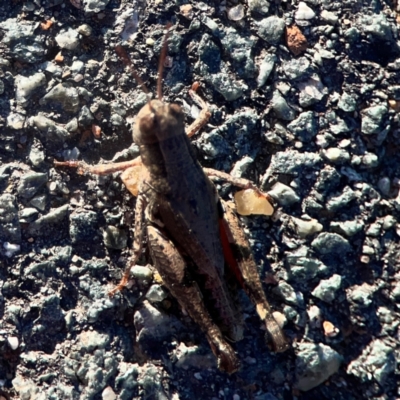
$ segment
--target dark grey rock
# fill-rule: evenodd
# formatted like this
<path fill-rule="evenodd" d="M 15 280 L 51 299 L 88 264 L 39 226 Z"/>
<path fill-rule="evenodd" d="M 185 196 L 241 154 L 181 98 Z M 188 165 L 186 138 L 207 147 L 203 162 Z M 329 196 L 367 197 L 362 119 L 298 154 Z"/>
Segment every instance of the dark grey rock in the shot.
<path fill-rule="evenodd" d="M 233 28 L 228 28 L 225 33 L 225 36 L 222 38 L 221 43 L 225 52 L 233 61 L 236 69 L 240 76 L 247 78 L 252 77 L 255 72 L 255 66 L 252 53 L 253 48 L 256 42 L 255 39 L 248 38 L 241 35 Z"/>
<path fill-rule="evenodd" d="M 97 231 L 98 217 L 97 213 L 93 211 L 81 209 L 78 209 L 70 214 L 69 217 L 70 222 L 69 227 L 69 232 L 72 243 L 79 243 L 83 241 L 92 242 Z"/>
<path fill-rule="evenodd" d="M 282 298 L 284 302 L 290 305 L 297 306 L 299 305 L 299 300 L 297 295 L 293 287 L 284 281 L 280 281 L 277 286 L 273 289 L 274 293 L 275 293 Z"/>
<path fill-rule="evenodd" d="M 349 253 L 352 249 L 350 243 L 340 235 L 333 233 L 322 232 L 318 235 L 316 239 L 314 239 L 311 245 L 319 254 L 323 255 L 334 255 L 342 257 Z"/>
<path fill-rule="evenodd" d="M 32 172 L 28 172 L 28 173 L 22 176 L 18 185 L 17 190 L 18 193 L 22 198 L 27 199 L 31 198 L 39 191 L 41 187 L 47 183 L 48 179 L 48 175 L 45 173 Z"/>
<path fill-rule="evenodd" d="M 309 391 L 325 381 L 331 376 L 337 372 L 343 359 L 342 356 L 330 347 L 321 343 L 317 344 L 311 343 L 300 343 L 296 361 L 296 370 L 297 388 L 302 391 Z"/>
<path fill-rule="evenodd" d="M 0 242 L 20 243 L 21 239 L 21 233 L 20 224 L 18 216 L 18 209 L 17 204 L 16 197 L 10 194 L 2 194 L 0 197 Z"/>
<path fill-rule="evenodd" d="M 51 235 L 53 231 L 49 228 L 55 224 L 60 223 L 63 219 L 67 217 L 69 206 L 67 203 L 66 205 L 53 209 L 47 214 L 41 217 L 29 225 L 29 233 L 32 235 Z"/>
<path fill-rule="evenodd" d="M 103 233 L 103 238 L 105 246 L 109 248 L 116 249 L 122 249 L 126 247 L 127 245 L 127 235 L 125 230 L 117 228 L 117 227 L 110 225 L 109 224 Z"/>
<path fill-rule="evenodd" d="M 247 86 L 238 82 L 234 80 L 226 73 L 220 73 L 210 74 L 207 78 L 207 76 L 204 77 L 209 84 L 224 97 L 226 101 L 233 101 L 238 99 L 243 96 L 244 92 L 247 88 Z"/>
<path fill-rule="evenodd" d="M 167 340 L 173 334 L 182 328 L 181 323 L 176 319 L 161 312 L 151 305 L 148 301 L 144 301 L 142 306 L 134 315 L 134 323 L 137 334 L 137 342 L 145 349 L 149 349 L 153 347 L 154 343 L 162 343 L 163 340 Z"/>
<path fill-rule="evenodd" d="M 86 127 L 91 125 L 94 119 L 94 117 L 87 106 L 83 106 L 80 111 L 79 114 L 78 121 L 81 126 Z"/>

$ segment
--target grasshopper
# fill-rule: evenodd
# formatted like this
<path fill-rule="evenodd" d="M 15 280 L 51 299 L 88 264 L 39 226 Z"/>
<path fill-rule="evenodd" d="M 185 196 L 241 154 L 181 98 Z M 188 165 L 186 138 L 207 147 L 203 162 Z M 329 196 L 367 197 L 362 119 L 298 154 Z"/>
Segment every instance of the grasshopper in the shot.
<path fill-rule="evenodd" d="M 255 263 L 247 240 L 232 206 L 220 199 L 211 179 L 223 179 L 241 188 L 252 188 L 263 196 L 268 196 L 259 191 L 251 181 L 241 178 L 237 179 L 223 172 L 201 167 L 196 158 L 188 137 L 192 135 L 206 123 L 210 117 L 207 104 L 192 90 L 188 93 L 202 108 L 199 118 L 185 132 L 184 115 L 179 105 L 162 102 L 161 84 L 162 62 L 166 55 L 165 37 L 161 57 L 158 80 L 158 99 L 150 100 L 138 113 L 133 133 L 133 139 L 140 147 L 140 156 L 135 160 L 114 164 L 91 166 L 78 161 L 54 162 L 58 166 L 77 167 L 79 173 L 106 174 L 122 171 L 128 172 L 133 168 L 140 168 L 140 178 L 135 210 L 135 235 L 131 260 L 127 266 L 120 284 L 110 292 L 110 296 L 122 289 L 128 282 L 131 268 L 137 261 L 142 251 L 143 241 L 146 236 L 153 262 L 165 286 L 203 331 L 217 360 L 219 369 L 231 374 L 239 369 L 237 355 L 228 341 L 239 341 L 243 334 L 243 325 L 228 286 L 233 276 L 250 298 L 266 328 L 266 336 L 274 351 L 281 352 L 289 347 L 280 327 L 274 318 L 262 287 Z M 129 59 L 120 47 L 118 51 L 124 61 Z M 128 177 L 125 182 L 129 190 L 134 192 Z"/>

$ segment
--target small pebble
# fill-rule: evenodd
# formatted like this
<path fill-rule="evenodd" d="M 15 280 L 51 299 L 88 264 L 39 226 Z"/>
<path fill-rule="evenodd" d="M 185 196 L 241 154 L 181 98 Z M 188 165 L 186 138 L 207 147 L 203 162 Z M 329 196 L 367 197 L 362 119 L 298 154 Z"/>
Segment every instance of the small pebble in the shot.
<path fill-rule="evenodd" d="M 323 328 L 325 336 L 330 337 L 335 337 L 339 333 L 339 329 L 332 324 L 332 323 L 328 321 L 324 321 L 322 325 L 323 325 Z"/>
<path fill-rule="evenodd" d="M 227 14 L 229 19 L 233 21 L 239 21 L 244 18 L 244 8 L 242 4 L 238 4 L 238 5 L 230 9 Z"/>
<path fill-rule="evenodd" d="M 13 336 L 9 337 L 8 336 L 7 341 L 9 346 L 12 350 L 16 350 L 19 346 L 19 341 L 17 337 Z"/>

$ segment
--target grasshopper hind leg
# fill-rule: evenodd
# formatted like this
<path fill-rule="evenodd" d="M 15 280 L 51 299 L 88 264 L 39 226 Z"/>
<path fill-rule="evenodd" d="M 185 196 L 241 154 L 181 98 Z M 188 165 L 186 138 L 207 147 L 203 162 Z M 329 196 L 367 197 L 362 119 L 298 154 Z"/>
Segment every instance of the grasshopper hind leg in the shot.
<path fill-rule="evenodd" d="M 149 224 L 147 227 L 147 233 L 150 251 L 155 266 L 162 278 L 164 283 L 172 294 L 185 309 L 193 320 L 197 323 L 206 335 L 213 353 L 217 357 L 219 369 L 228 373 L 232 373 L 238 370 L 239 364 L 237 357 L 232 347 L 228 344 L 219 328 L 212 319 L 205 306 L 202 295 L 198 286 L 195 282 L 190 282 L 186 277 L 186 263 L 179 252 L 171 241 L 156 227 Z"/>

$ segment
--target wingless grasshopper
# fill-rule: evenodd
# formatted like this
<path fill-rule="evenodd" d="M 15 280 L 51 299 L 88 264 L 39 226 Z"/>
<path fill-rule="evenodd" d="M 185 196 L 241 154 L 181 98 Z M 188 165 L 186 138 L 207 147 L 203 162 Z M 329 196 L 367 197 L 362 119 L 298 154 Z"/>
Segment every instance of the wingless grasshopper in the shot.
<path fill-rule="evenodd" d="M 239 363 L 235 352 L 227 340 L 236 342 L 242 338 L 243 324 L 232 297 L 228 282 L 234 277 L 250 298 L 266 328 L 266 338 L 274 351 L 280 352 L 286 350 L 288 346 L 284 334 L 273 316 L 264 292 L 248 242 L 232 207 L 219 198 L 215 187 L 210 178 L 223 179 L 240 188 L 252 188 L 261 196 L 268 196 L 259 191 L 252 182 L 245 179 L 235 179 L 227 173 L 200 167 L 188 138 L 207 122 L 210 116 L 206 103 L 193 90 L 189 92 L 192 98 L 203 107 L 199 117 L 185 132 L 184 115 L 179 105 L 162 103 L 161 84 L 162 64 L 166 54 L 166 37 L 162 49 L 158 78 L 158 99 L 151 100 L 139 111 L 133 133 L 133 139 L 140 147 L 140 157 L 134 160 L 115 164 L 93 166 L 77 161 L 55 162 L 57 166 L 77 167 L 79 173 L 108 174 L 121 170 L 126 170 L 123 175 L 128 176 L 131 168 L 141 168 L 135 212 L 135 236 L 132 256 L 120 283 L 110 294 L 122 289 L 128 282 L 131 268 L 140 256 L 145 235 L 154 264 L 166 287 L 206 335 L 211 348 L 217 359 L 219 369 L 231 373 L 237 371 Z M 130 61 L 120 46 L 117 51 L 125 63 Z M 128 178 L 125 182 L 129 190 L 134 191 Z"/>

